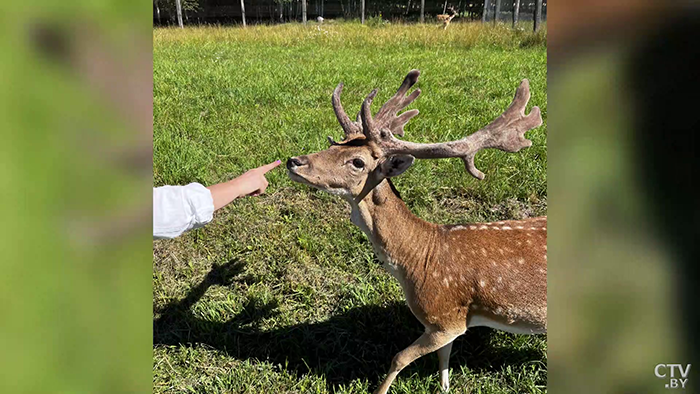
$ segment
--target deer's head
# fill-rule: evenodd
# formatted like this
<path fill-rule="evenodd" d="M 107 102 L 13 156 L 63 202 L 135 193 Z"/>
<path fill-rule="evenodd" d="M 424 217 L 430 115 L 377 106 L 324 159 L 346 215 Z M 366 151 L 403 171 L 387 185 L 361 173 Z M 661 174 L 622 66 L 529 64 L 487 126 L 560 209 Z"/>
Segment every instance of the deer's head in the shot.
<path fill-rule="evenodd" d="M 355 121 L 351 121 L 342 106 L 340 100 L 343 84 L 337 86 L 332 97 L 332 103 L 337 118 L 345 133 L 345 138 L 339 143 L 328 137 L 331 147 L 317 153 L 289 158 L 287 165 L 291 179 L 359 202 L 381 181 L 401 174 L 409 168 L 416 159 L 459 157 L 464 160 L 467 171 L 478 179 L 483 179 L 485 175 L 474 166 L 474 156 L 480 149 L 495 148 L 514 153 L 532 143 L 525 138 L 523 133 L 542 124 L 539 108 L 534 107 L 528 116 L 523 113 L 530 96 L 528 80 L 523 80 L 510 107 L 500 116 L 484 128 L 460 140 L 442 143 L 426 144 L 408 142 L 395 137 L 404 135 L 404 125 L 420 112 L 415 109 L 398 114 L 420 95 L 419 88 L 407 95 L 409 89 L 417 82 L 420 72 L 416 69 L 408 73 L 398 91 L 381 108 L 373 117 L 370 108 L 378 89 L 373 90 L 365 99 Z"/>

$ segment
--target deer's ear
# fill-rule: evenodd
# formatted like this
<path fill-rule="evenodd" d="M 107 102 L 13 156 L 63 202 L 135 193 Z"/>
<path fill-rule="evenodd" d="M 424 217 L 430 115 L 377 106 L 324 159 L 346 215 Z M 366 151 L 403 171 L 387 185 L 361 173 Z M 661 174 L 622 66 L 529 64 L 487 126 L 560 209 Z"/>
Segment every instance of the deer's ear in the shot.
<path fill-rule="evenodd" d="M 392 155 L 385 159 L 380 165 L 380 171 L 382 175 L 386 178 L 397 176 L 404 172 L 414 163 L 415 157 L 411 155 Z"/>

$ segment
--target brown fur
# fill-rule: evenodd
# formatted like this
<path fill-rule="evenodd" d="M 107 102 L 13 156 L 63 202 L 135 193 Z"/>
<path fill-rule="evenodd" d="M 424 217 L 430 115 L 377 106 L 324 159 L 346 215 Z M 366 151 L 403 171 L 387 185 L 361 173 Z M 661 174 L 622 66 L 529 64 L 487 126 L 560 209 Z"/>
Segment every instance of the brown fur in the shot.
<path fill-rule="evenodd" d="M 510 325 L 518 323 L 531 326 L 541 331 L 546 330 L 546 217 L 524 220 L 460 226 L 438 225 L 426 222 L 412 214 L 401 200 L 391 189 L 387 180 L 374 189 L 371 197 L 361 201 L 360 211 L 369 217 L 362 219 L 372 224 L 370 237 L 375 248 L 386 264 L 394 264 L 403 276 L 402 286 L 411 310 L 423 324 L 437 330 L 466 329 L 466 323 L 471 314 L 484 315 Z"/>
<path fill-rule="evenodd" d="M 443 29 L 446 29 L 450 23 L 453 18 L 457 16 L 457 14 L 454 9 L 451 8 L 447 10 L 450 12 L 447 14 L 438 14 L 437 16 L 437 20 L 443 24 Z"/>
<path fill-rule="evenodd" d="M 438 14 L 437 17 L 438 21 L 442 23 L 443 24 L 443 28 L 446 29 L 450 23 L 452 19 L 457 15 L 455 14 L 451 15 L 445 14 Z"/>
<path fill-rule="evenodd" d="M 437 351 L 443 391 L 448 389 L 449 357 L 453 340 L 464 333 L 469 326 L 484 325 L 519 333 L 546 333 L 547 323 L 546 277 L 547 273 L 546 217 L 462 225 L 438 225 L 427 222 L 412 214 L 400 197 L 389 179 L 402 173 L 418 158 L 462 157 L 469 173 L 482 180 L 483 175 L 474 165 L 473 157 L 480 149 L 495 148 L 514 153 L 532 143 L 524 138 L 524 132 L 542 124 L 537 106 L 526 116 L 524 110 L 530 95 L 527 81 L 523 80 L 510 107 L 498 118 L 482 129 L 456 142 L 433 144 L 418 144 L 395 139 L 394 135 L 403 135 L 403 128 L 407 121 L 418 113 L 416 109 L 395 116 L 419 95 L 418 89 L 406 96 L 408 89 L 416 82 L 419 72 L 412 69 L 396 93 L 373 118 L 369 109 L 376 89 L 363 102 L 359 120 L 351 122 L 340 104 L 341 84 L 335 89 L 332 100 L 336 115 L 346 134 L 345 141 L 337 143 L 331 139 L 331 147 L 321 152 L 289 159 L 287 165 L 291 179 L 344 197 L 352 206 L 351 220 L 365 232 L 382 264 L 400 283 L 411 311 L 425 327 L 425 333 L 412 344 L 394 357 L 388 375 L 374 393 L 385 394 L 400 371 L 407 365 L 423 355 Z"/>

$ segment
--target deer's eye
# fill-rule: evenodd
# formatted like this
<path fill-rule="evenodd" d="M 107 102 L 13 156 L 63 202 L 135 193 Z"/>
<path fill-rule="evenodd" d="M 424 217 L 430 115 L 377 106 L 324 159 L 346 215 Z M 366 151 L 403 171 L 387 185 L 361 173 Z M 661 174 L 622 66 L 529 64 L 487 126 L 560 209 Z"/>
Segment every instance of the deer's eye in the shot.
<path fill-rule="evenodd" d="M 364 168 L 365 164 L 362 159 L 356 158 L 352 160 L 352 162 L 353 166 L 360 169 Z"/>

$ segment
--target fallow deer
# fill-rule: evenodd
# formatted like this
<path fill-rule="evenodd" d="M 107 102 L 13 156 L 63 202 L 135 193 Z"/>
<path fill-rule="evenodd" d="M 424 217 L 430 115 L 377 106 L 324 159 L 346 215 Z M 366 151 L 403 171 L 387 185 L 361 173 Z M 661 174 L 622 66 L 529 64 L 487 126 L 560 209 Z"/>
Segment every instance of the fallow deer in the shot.
<path fill-rule="evenodd" d="M 437 17 L 438 21 L 442 23 L 443 25 L 443 29 L 445 29 L 446 30 L 452 19 L 456 16 L 457 16 L 457 13 L 453 7 L 450 7 L 447 9 L 448 13 L 446 14 L 438 14 Z"/>
<path fill-rule="evenodd" d="M 425 332 L 412 344 L 394 357 L 388 375 L 374 393 L 385 394 L 401 369 L 422 356 L 437 350 L 442 389 L 449 389 L 448 363 L 453 340 L 474 326 L 486 326 L 514 333 L 530 334 L 546 332 L 546 276 L 547 272 L 546 217 L 457 225 L 438 225 L 427 222 L 412 214 L 389 179 L 406 171 L 416 159 L 461 157 L 469 174 L 481 180 L 485 175 L 474 166 L 474 157 L 481 149 L 494 148 L 509 152 L 516 152 L 533 144 L 524 137 L 525 132 L 542 124 L 539 108 L 534 106 L 527 116 L 524 110 L 530 97 L 528 80 L 522 80 L 512 103 L 504 113 L 482 129 L 460 140 L 441 143 L 414 143 L 395 138 L 404 134 L 404 125 L 419 112 L 415 109 L 397 114 L 419 96 L 419 89 L 406 96 L 421 72 L 412 69 L 394 96 L 386 102 L 374 117 L 369 108 L 378 90 L 372 91 L 364 101 L 356 121 L 352 122 L 339 102 L 343 84 L 339 84 L 332 95 L 332 104 L 337 118 L 345 133 L 344 141 L 336 142 L 328 136 L 331 145 L 328 149 L 312 154 L 290 158 L 287 167 L 292 180 L 344 197 L 352 207 L 351 219 L 369 238 L 382 265 L 399 281 L 411 311 L 425 327 Z"/>

